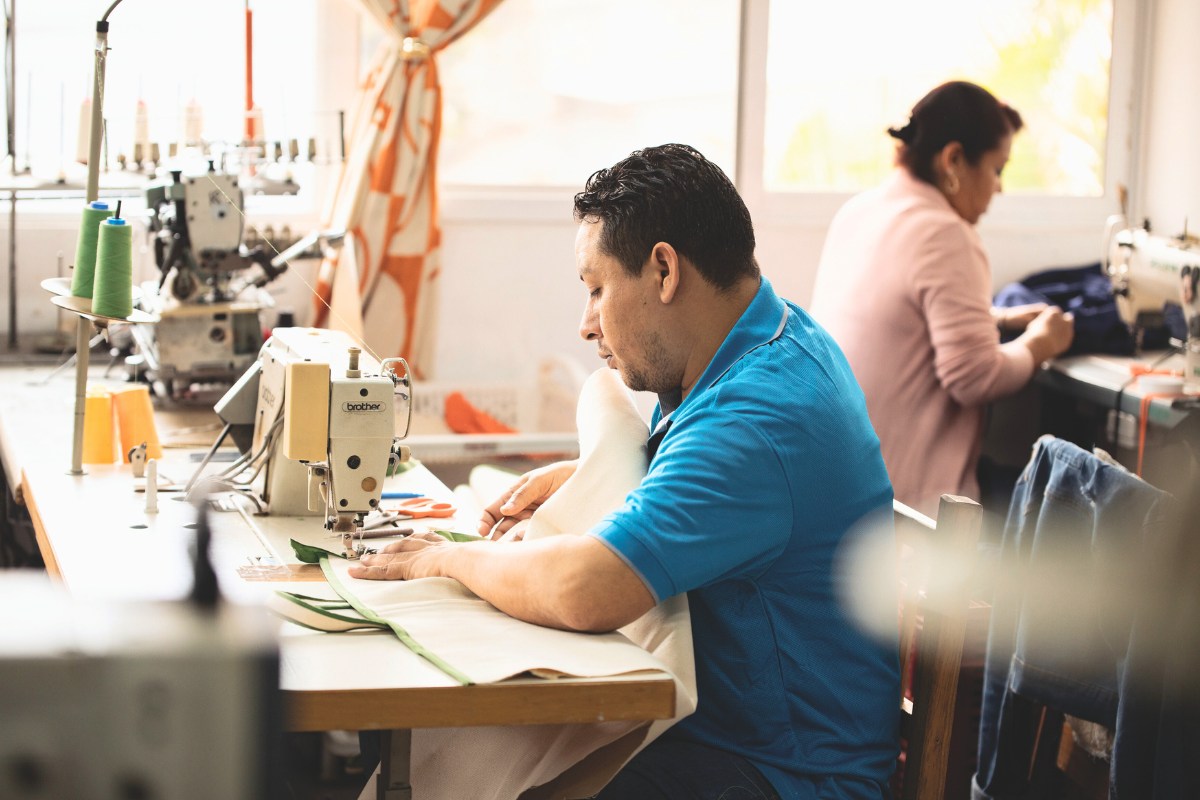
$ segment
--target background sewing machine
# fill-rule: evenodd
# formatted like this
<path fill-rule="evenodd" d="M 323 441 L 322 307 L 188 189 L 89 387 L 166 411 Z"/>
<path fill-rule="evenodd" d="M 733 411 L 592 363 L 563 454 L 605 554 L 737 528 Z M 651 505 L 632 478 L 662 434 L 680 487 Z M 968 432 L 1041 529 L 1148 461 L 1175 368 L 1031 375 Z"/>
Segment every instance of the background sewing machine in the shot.
<path fill-rule="evenodd" d="M 1182 307 L 1186 326 L 1185 349 L 1188 353 L 1187 381 L 1200 382 L 1200 362 L 1191 357 L 1191 350 L 1200 347 L 1200 242 L 1186 235 L 1170 238 L 1152 235 L 1146 228 L 1125 227 L 1123 217 L 1110 221 L 1106 238 L 1105 268 L 1112 282 L 1119 312 L 1126 323 L 1132 326 L 1135 334 L 1147 327 L 1163 325 L 1163 304 L 1174 303 Z"/>
<path fill-rule="evenodd" d="M 236 176 L 217 172 L 210 161 L 208 173 L 185 177 L 180 170 L 172 170 L 170 180 L 151 184 L 145 192 L 155 260 L 161 274 L 155 290 L 144 293 L 144 307 L 159 317 L 157 324 L 133 326 L 133 334 L 139 353 L 130 362 L 131 370 L 140 371 L 164 394 L 177 399 L 194 383 L 233 383 L 255 360 L 264 340 L 261 312 L 274 304 L 263 288 L 286 271 L 286 263 L 260 245 L 249 249 L 244 244 L 243 193 Z"/>
<path fill-rule="evenodd" d="M 209 457 L 229 434 L 243 453 L 240 459 L 198 488 L 207 491 L 233 490 L 254 494 L 262 510 L 273 515 L 323 515 L 325 528 L 341 535 L 344 549 L 354 555 L 362 546 L 354 537 L 361 532 L 365 516 L 378 508 L 386 478 L 410 454 L 398 441 L 407 435 L 411 411 L 411 381 L 405 360 L 391 357 L 380 363 L 362 353 L 353 339 L 338 331 L 308 328 L 276 328 L 250 367 L 214 408 L 226 427 L 209 453 Z M 197 472 L 198 477 L 208 461 L 207 457 Z M 262 473 L 261 487 L 255 482 Z"/>

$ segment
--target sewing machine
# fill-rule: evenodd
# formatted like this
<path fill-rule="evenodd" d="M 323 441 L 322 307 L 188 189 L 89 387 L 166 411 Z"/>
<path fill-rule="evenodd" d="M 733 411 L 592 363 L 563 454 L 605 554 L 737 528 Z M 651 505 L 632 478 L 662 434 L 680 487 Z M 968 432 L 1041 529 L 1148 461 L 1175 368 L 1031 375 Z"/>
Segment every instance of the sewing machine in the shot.
<path fill-rule="evenodd" d="M 261 311 L 274 303 L 262 288 L 286 271 L 286 263 L 276 262 L 262 246 L 247 249 L 243 244 L 243 195 L 236 176 L 217 172 L 210 163 L 208 173 L 185 177 L 180 170 L 172 171 L 170 180 L 157 182 L 147 188 L 146 197 L 155 261 L 161 273 L 156 292 L 147 293 L 144 305 L 160 319 L 154 326 L 133 326 L 140 357 L 131 366 L 162 385 L 169 397 L 178 397 L 194 382 L 230 384 L 253 363 L 263 342 Z"/>
<path fill-rule="evenodd" d="M 1136 336 L 1140 329 L 1161 322 L 1164 303 L 1178 303 L 1182 308 L 1186 325 L 1184 345 L 1185 360 L 1184 379 L 1190 387 L 1200 387 L 1200 242 L 1186 235 L 1169 238 L 1152 235 L 1146 228 L 1129 228 L 1122 217 L 1110 218 L 1106 227 L 1105 269 L 1112 282 L 1119 312 L 1126 323 L 1133 327 Z"/>
<path fill-rule="evenodd" d="M 34 570 L 13 571 L 0 582 L 0 705 L 5 711 L 0 737 L 0 797 L 96 799 L 118 797 L 199 800 L 216 797 L 245 800 L 285 796 L 282 749 L 282 713 L 278 625 L 260 608 L 221 602 L 206 545 L 196 536 L 192 566 L 198 576 L 189 601 L 152 601 L 69 595 L 64 584 Z M 184 549 L 188 545 L 172 531 L 158 531 Z"/>
<path fill-rule="evenodd" d="M 1110 235 L 1106 250 L 1106 271 L 1112 281 L 1119 312 L 1127 324 L 1136 327 L 1145 326 L 1161 318 L 1164 302 L 1176 303 L 1182 307 L 1187 325 L 1187 338 L 1200 340 L 1200 294 L 1197 290 L 1200 283 L 1200 243 L 1188 237 L 1170 238 L 1152 235 L 1144 228 L 1117 227 Z"/>
<path fill-rule="evenodd" d="M 411 409 L 411 381 L 405 360 L 391 357 L 379 363 L 361 352 L 353 339 L 339 331 L 305 328 L 276 328 L 252 365 L 214 408 L 245 455 L 219 478 L 227 485 L 211 487 L 250 491 L 248 483 L 238 483 L 237 474 L 253 470 L 252 481 L 264 473 L 258 497 L 264 511 L 272 515 L 323 515 L 325 528 L 341 535 L 343 548 L 348 558 L 360 555 L 364 549 L 358 538 L 365 516 L 379 507 L 385 478 L 410 454 L 399 442 L 407 433 Z M 396 436 L 398 418 L 404 429 Z"/>

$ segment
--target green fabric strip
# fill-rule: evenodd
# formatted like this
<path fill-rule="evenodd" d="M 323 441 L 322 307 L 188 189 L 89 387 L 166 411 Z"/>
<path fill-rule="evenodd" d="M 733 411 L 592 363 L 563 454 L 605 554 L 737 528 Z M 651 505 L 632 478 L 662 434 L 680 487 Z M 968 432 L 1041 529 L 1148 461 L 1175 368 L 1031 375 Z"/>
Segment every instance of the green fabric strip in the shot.
<path fill-rule="evenodd" d="M 352 616 L 336 613 L 336 610 L 351 609 L 351 605 L 347 603 L 316 598 L 284 591 L 277 591 L 276 594 L 291 602 L 308 610 L 326 617 L 353 624 L 360 624 L 364 627 L 382 628 L 387 626 L 378 621 L 357 616 Z"/>
<path fill-rule="evenodd" d="M 356 626 L 355 628 L 337 631 L 310 624 L 291 615 L 285 615 L 285 619 L 291 623 L 311 630 L 323 633 L 348 633 L 364 630 L 379 630 L 385 627 L 374 622 L 357 617 L 346 617 L 330 613 L 320 608 L 311 606 L 296 600 L 294 596 L 286 592 L 277 592 L 282 598 L 324 617 L 344 621 Z"/>
<path fill-rule="evenodd" d="M 412 651 L 429 662 L 462 685 L 473 685 L 475 682 L 415 640 L 406 630 L 396 623 L 381 617 L 363 603 L 343 584 L 330 566 L 327 556 L 320 559 L 320 566 L 329 583 L 340 596 L 352 605 L 354 609 L 366 619 L 390 628 L 400 641 Z"/>
<path fill-rule="evenodd" d="M 317 604 L 326 609 L 348 609 L 352 607 L 343 600 L 311 596 L 293 592 L 286 592 L 280 591 L 279 594 L 287 596 L 289 598 L 295 598 Z"/>
<path fill-rule="evenodd" d="M 301 543 L 294 539 L 290 539 L 289 541 L 295 555 L 301 562 L 309 564 L 317 564 L 323 556 L 333 556 L 344 558 L 341 554 L 319 547 Z"/>

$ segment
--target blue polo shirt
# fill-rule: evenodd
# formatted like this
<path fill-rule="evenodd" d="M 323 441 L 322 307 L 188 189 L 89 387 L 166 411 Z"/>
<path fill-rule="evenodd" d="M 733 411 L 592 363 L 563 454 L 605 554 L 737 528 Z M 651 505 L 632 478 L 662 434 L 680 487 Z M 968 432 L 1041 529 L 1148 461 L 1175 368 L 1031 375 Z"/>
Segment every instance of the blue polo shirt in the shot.
<path fill-rule="evenodd" d="M 652 428 L 664 434 L 645 478 L 621 508 L 588 532 L 616 552 L 643 580 L 658 601 L 687 591 L 691 610 L 699 700 L 698 711 L 675 726 L 673 734 L 743 755 L 757 766 L 784 798 L 882 797 L 898 751 L 899 673 L 896 641 L 879 641 L 859 631 L 839 602 L 839 572 L 833 567 L 839 545 L 855 524 L 876 515 L 890 523 L 892 491 L 861 392 L 840 349 L 806 312 L 777 296 L 766 279 L 686 399 L 664 421 L 656 408 Z"/>

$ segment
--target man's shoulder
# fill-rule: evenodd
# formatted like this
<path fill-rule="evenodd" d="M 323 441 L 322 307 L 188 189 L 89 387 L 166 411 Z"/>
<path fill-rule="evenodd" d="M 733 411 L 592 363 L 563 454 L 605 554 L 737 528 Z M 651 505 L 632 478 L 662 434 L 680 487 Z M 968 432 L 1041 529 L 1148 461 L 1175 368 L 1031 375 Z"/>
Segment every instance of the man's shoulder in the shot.
<path fill-rule="evenodd" d="M 813 341 L 810 333 L 797 336 L 785 335 L 741 359 L 688 410 L 689 422 L 700 427 L 721 426 L 734 429 L 751 428 L 769 441 L 781 435 L 792 435 L 818 418 L 825 427 L 824 417 L 847 415 L 853 411 L 855 397 L 861 393 L 839 351 Z"/>

